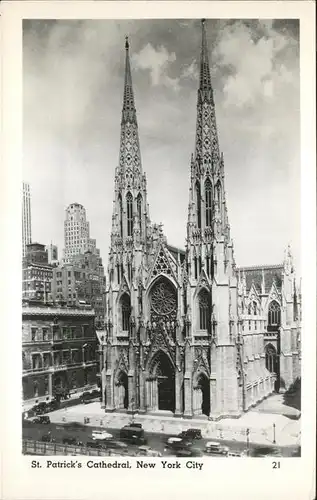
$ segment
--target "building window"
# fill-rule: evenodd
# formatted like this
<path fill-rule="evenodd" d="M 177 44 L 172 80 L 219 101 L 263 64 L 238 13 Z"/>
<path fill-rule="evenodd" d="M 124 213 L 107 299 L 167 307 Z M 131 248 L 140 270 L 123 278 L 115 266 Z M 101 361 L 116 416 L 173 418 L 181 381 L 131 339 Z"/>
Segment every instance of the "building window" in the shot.
<path fill-rule="evenodd" d="M 43 357 L 44 368 L 47 369 L 51 366 L 51 354 L 49 353 L 45 353 L 44 352 Z"/>
<path fill-rule="evenodd" d="M 42 330 L 43 334 L 43 341 L 48 341 L 48 330 L 47 328 L 43 328 Z"/>
<path fill-rule="evenodd" d="M 131 312 L 130 297 L 126 294 L 124 294 L 121 299 L 121 305 L 122 325 L 122 331 L 129 331 L 130 316 Z"/>
<path fill-rule="evenodd" d="M 277 354 L 275 348 L 270 344 L 266 347 L 265 352 L 265 360 L 267 370 L 272 373 L 277 373 Z"/>
<path fill-rule="evenodd" d="M 35 398 L 38 397 L 39 393 L 39 388 L 38 383 L 39 382 L 35 381 L 33 383 L 33 394 Z"/>
<path fill-rule="evenodd" d="M 72 363 L 75 364 L 80 363 L 80 359 L 79 350 L 75 349 L 77 350 L 72 350 Z"/>
<path fill-rule="evenodd" d="M 201 226 L 201 194 L 200 183 L 197 181 L 195 186 L 196 196 L 197 217 L 197 226 L 200 230 Z"/>
<path fill-rule="evenodd" d="M 198 263 L 196 255 L 194 258 L 194 269 L 195 279 L 197 279 L 198 275 Z"/>
<path fill-rule="evenodd" d="M 140 234 L 142 234 L 142 197 L 140 193 L 137 197 L 137 210 L 138 216 L 140 227 Z"/>
<path fill-rule="evenodd" d="M 132 236 L 133 226 L 133 198 L 131 193 L 129 192 L 126 197 L 127 205 L 127 234 L 128 236 Z"/>
<path fill-rule="evenodd" d="M 119 285 L 120 283 L 120 267 L 119 262 L 116 266 L 117 270 L 117 281 Z"/>
<path fill-rule="evenodd" d="M 33 370 L 37 370 L 41 368 L 41 358 L 40 354 L 36 354 L 32 355 L 32 368 Z"/>
<path fill-rule="evenodd" d="M 65 350 L 64 352 L 63 350 L 63 364 L 67 364 L 66 365 L 70 364 L 70 352 L 69 350 Z"/>
<path fill-rule="evenodd" d="M 37 328 L 31 328 L 31 338 L 32 342 L 36 341 L 37 339 Z"/>
<path fill-rule="evenodd" d="M 216 187 L 216 195 L 219 206 L 219 210 L 221 213 L 222 209 L 221 205 L 222 203 L 221 189 L 221 185 L 220 181 L 218 181 Z"/>
<path fill-rule="evenodd" d="M 25 352 L 22 352 L 22 365 L 24 371 L 27 367 L 26 356 Z"/>
<path fill-rule="evenodd" d="M 276 327 L 280 326 L 281 316 L 281 310 L 279 305 L 276 301 L 272 301 L 269 306 L 268 315 L 268 326 L 276 326 Z"/>
<path fill-rule="evenodd" d="M 207 275 L 209 278 L 211 273 L 210 266 L 210 257 L 208 254 L 206 257 L 206 269 Z"/>
<path fill-rule="evenodd" d="M 199 308 L 199 326 L 200 330 L 205 330 L 209 331 L 210 330 L 209 325 L 210 327 L 210 303 L 209 294 L 206 290 L 202 290 L 199 294 L 198 298 Z"/>
<path fill-rule="evenodd" d="M 48 395 L 49 393 L 49 384 L 48 377 L 45 377 L 44 380 L 44 395 Z"/>
<path fill-rule="evenodd" d="M 61 353 L 59 350 L 58 352 L 54 352 L 53 357 L 54 355 L 54 366 L 59 366 L 61 363 Z"/>
<path fill-rule="evenodd" d="M 120 236 L 123 237 L 123 212 L 122 199 L 121 194 L 119 194 L 118 199 L 119 206 L 119 210 L 120 228 Z"/>
<path fill-rule="evenodd" d="M 210 227 L 212 224 L 212 187 L 210 179 L 208 178 L 205 183 L 205 200 L 206 220 L 206 227 Z"/>

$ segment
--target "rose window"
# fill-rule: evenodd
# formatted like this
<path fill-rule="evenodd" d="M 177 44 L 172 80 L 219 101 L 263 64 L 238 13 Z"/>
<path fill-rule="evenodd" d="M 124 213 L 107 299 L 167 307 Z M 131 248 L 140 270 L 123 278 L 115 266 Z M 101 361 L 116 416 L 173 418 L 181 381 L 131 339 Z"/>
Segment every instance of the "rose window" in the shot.
<path fill-rule="evenodd" d="M 151 308 L 154 313 L 160 316 L 166 316 L 176 312 L 177 303 L 176 296 L 175 292 L 173 288 L 170 284 L 161 281 L 155 285 L 152 291 L 151 298 Z"/>

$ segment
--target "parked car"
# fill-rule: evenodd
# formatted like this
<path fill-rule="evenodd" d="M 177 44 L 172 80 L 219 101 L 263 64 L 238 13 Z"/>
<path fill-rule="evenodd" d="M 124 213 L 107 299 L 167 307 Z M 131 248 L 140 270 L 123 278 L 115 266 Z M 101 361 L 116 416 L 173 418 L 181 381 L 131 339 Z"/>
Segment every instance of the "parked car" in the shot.
<path fill-rule="evenodd" d="M 216 456 L 227 456 L 228 452 L 229 452 L 229 448 L 222 445 L 218 442 L 210 441 L 211 442 L 207 442 L 205 446 L 205 453 Z"/>
<path fill-rule="evenodd" d="M 230 450 L 227 454 L 227 457 L 243 457 L 247 456 L 245 452 L 231 451 Z"/>
<path fill-rule="evenodd" d="M 47 411 L 49 412 L 57 410 L 60 406 L 60 402 L 57 400 L 54 399 L 47 403 Z"/>
<path fill-rule="evenodd" d="M 112 439 L 113 437 L 113 435 L 104 430 L 93 430 L 92 433 L 92 439 L 95 440 L 103 440 Z"/>
<path fill-rule="evenodd" d="M 94 392 L 87 392 L 87 391 L 83 393 L 80 398 L 81 403 L 86 404 L 90 403 L 91 401 L 97 397 L 99 397 L 94 394 Z"/>
<path fill-rule="evenodd" d="M 40 415 L 46 412 L 47 412 L 47 403 L 45 402 L 41 402 L 33 407 L 32 409 L 36 415 Z"/>
<path fill-rule="evenodd" d="M 189 448 L 192 444 L 192 442 L 187 439 L 182 438 L 178 436 L 172 436 L 168 438 L 166 442 L 166 448 L 167 448 L 175 450 L 180 449 L 184 449 Z"/>
<path fill-rule="evenodd" d="M 197 439 L 202 439 L 201 429 L 191 428 L 181 432 L 178 436 L 184 438 L 188 438 L 192 440 Z"/>
<path fill-rule="evenodd" d="M 101 442 L 99 441 L 88 441 L 86 445 L 88 449 L 89 448 L 98 449 L 102 449 L 103 447 Z"/>
<path fill-rule="evenodd" d="M 41 424 L 51 424 L 49 416 L 39 415 L 41 416 L 35 417 L 32 421 L 34 422 L 32 423 Z"/>
<path fill-rule="evenodd" d="M 80 447 L 84 446 L 83 442 L 77 440 L 77 438 L 69 436 L 70 437 L 67 437 L 63 438 L 63 444 L 66 444 L 74 446 Z"/>
<path fill-rule="evenodd" d="M 155 450 L 148 446 L 144 445 L 138 447 L 137 456 L 141 456 L 156 457 L 161 457 L 162 455 L 159 451 Z"/>
<path fill-rule="evenodd" d="M 176 450 L 176 456 L 179 457 L 202 457 L 203 455 L 202 450 L 198 448 L 194 448 L 187 447 L 183 448 L 180 448 Z"/>
<path fill-rule="evenodd" d="M 41 441 L 44 442 L 48 442 L 55 443 L 56 441 L 56 440 L 50 433 L 46 433 L 48 434 L 44 434 L 41 438 Z"/>
<path fill-rule="evenodd" d="M 79 422 L 73 421 L 75 422 L 67 422 L 64 424 L 63 425 L 62 429 L 66 429 L 65 428 L 72 430 L 81 430 L 85 428 L 84 424 L 83 424 Z"/>
<path fill-rule="evenodd" d="M 128 426 L 124 426 L 120 431 L 120 439 L 127 441 L 133 444 L 136 444 L 143 445 L 147 443 L 147 440 L 144 434 L 144 430 L 142 428 L 138 427 Z"/>
<path fill-rule="evenodd" d="M 273 446 L 259 446 L 250 450 L 250 456 L 255 457 L 265 457 L 269 456 L 270 457 L 282 457 L 282 455 L 279 449 Z"/>
<path fill-rule="evenodd" d="M 111 449 L 115 449 L 126 450 L 128 447 L 128 445 L 118 440 L 111 439 L 107 439 L 104 441 L 102 441 L 102 443 L 106 448 Z"/>

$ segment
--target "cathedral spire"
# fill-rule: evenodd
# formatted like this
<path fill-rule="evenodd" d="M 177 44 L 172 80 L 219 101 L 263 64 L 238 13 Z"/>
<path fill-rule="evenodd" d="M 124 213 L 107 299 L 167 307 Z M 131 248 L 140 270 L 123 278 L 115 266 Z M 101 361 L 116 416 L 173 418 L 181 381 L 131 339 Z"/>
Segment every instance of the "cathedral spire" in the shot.
<path fill-rule="evenodd" d="M 128 37 L 125 38 L 125 71 L 124 84 L 123 103 L 121 125 L 120 150 L 119 164 L 122 171 L 128 171 L 129 169 L 135 174 L 141 173 L 141 160 L 139 140 L 137 120 L 132 82 Z"/>
<path fill-rule="evenodd" d="M 123 100 L 122 121 L 127 121 L 128 119 L 136 122 L 136 113 L 134 101 L 134 96 L 133 92 L 131 70 L 130 63 L 129 48 L 129 44 L 128 37 L 126 37 L 125 46 L 126 53 L 125 68 L 124 93 Z"/>
<path fill-rule="evenodd" d="M 220 160 L 220 155 L 217 130 L 213 92 L 211 81 L 207 42 L 204 18 L 201 23 L 202 36 L 201 41 L 201 50 L 199 74 L 199 83 L 197 105 L 196 145 L 195 148 L 195 159 L 198 169 L 202 165 L 212 167 L 213 171 L 217 167 Z"/>
<path fill-rule="evenodd" d="M 200 70 L 200 87 L 199 85 L 200 90 L 211 90 L 211 82 L 209 64 L 208 51 L 206 39 L 205 24 L 205 19 L 202 19 L 201 23 L 202 27 L 202 40 L 201 47 Z"/>

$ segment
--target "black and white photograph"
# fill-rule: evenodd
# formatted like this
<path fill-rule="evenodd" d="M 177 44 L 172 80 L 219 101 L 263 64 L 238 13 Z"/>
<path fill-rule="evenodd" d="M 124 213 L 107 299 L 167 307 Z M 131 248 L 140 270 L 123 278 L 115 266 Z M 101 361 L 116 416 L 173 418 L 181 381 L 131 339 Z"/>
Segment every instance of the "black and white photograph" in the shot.
<path fill-rule="evenodd" d="M 22 273 L 23 447 L 24 454 L 210 457 L 300 457 L 301 413 L 301 314 L 300 231 L 299 22 L 295 20 L 192 20 L 138 20 L 128 21 L 24 20 L 23 27 L 23 269 Z"/>
<path fill-rule="evenodd" d="M 2 491 L 3 500 L 146 500 L 208 498 L 222 499 L 313 499 L 316 384 L 316 223 L 316 183 L 314 139 L 315 114 L 312 11 L 309 2 L 226 2 L 95 1 L 31 2 L 6 2 L 0 16 L 0 43 L 3 47 L 0 79 L 3 116 L 1 187 L 4 221 L 0 248 L 3 265 L 3 346 L 2 353 L 3 420 Z"/>

